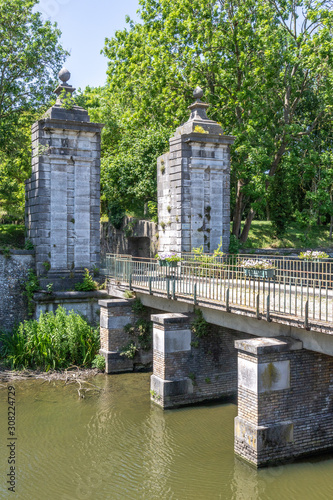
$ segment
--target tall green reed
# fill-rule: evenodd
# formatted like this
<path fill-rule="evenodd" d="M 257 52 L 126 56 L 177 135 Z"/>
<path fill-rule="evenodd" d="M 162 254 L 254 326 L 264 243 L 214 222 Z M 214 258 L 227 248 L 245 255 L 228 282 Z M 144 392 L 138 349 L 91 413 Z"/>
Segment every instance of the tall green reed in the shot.
<path fill-rule="evenodd" d="M 98 329 L 93 328 L 79 315 L 72 311 L 68 313 L 63 307 L 58 307 L 55 314 L 51 312 L 41 314 L 39 320 L 28 320 L 20 324 L 12 334 L 4 333 L 0 335 L 1 348 L 0 355 L 4 360 L 13 369 L 28 368 L 47 370 L 52 369 L 62 369 L 71 365 L 84 366 L 90 366 L 100 346 Z"/>

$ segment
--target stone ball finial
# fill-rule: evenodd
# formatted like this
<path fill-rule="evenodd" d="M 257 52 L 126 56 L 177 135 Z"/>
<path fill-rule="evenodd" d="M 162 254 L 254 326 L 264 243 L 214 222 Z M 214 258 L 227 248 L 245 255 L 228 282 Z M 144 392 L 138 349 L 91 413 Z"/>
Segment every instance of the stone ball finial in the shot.
<path fill-rule="evenodd" d="M 64 67 L 63 67 L 58 74 L 59 79 L 64 83 L 65 83 L 70 79 L 71 75 L 69 71 Z"/>
<path fill-rule="evenodd" d="M 201 99 L 203 96 L 203 91 L 198 85 L 193 92 L 193 97 L 196 99 Z"/>

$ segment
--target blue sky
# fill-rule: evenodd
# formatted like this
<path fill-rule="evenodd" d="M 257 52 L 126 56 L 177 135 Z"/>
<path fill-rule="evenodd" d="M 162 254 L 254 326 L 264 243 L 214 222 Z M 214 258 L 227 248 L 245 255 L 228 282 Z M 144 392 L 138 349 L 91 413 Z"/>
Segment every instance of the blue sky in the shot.
<path fill-rule="evenodd" d="M 93 86 L 103 85 L 106 79 L 107 59 L 99 52 L 104 46 L 104 38 L 111 38 L 117 30 L 122 29 L 126 26 L 125 16 L 129 15 L 131 19 L 137 19 L 136 11 L 139 7 L 139 0 L 40 0 L 38 10 L 43 13 L 43 18 L 57 23 L 62 33 L 61 42 L 63 47 L 71 53 L 65 64 L 72 76 L 69 82 L 76 88 L 84 88 L 88 85 Z"/>

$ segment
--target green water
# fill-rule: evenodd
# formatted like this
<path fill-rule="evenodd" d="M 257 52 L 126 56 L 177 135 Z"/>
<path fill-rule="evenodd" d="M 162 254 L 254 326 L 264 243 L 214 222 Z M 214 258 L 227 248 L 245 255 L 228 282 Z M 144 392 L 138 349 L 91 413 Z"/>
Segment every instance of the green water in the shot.
<path fill-rule="evenodd" d="M 283 466 L 257 471 L 235 458 L 233 452 L 233 420 L 237 413 L 237 406 L 230 404 L 195 407 L 169 411 L 163 411 L 149 402 L 149 373 L 132 374 L 95 377 L 93 381 L 104 390 L 80 400 L 75 385 L 65 386 L 63 382 L 48 384 L 38 380 L 15 382 L 17 423 L 16 460 L 16 493 L 8 492 L 6 483 L 7 465 L 7 387 L 0 387 L 0 499 L 33 500 L 165 499 L 169 500 L 198 499 L 272 500 L 291 499 L 333 499 L 333 454 Z"/>

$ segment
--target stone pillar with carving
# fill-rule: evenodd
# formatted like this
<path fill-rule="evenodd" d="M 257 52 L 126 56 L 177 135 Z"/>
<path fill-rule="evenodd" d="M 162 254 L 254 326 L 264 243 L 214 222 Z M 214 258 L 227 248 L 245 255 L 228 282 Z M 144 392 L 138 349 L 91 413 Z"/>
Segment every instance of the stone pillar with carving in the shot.
<path fill-rule="evenodd" d="M 70 77 L 69 71 L 64 68 L 58 75 L 62 83 L 56 88 L 57 102 L 32 127 L 32 175 L 26 182 L 26 217 L 27 237 L 34 244 L 36 253 L 36 268 L 38 276 L 45 276 L 60 288 L 66 288 L 66 278 L 81 275 L 84 268 L 99 267 L 100 253 L 100 146 L 102 124 L 91 123 L 87 111 L 80 107 L 71 104 L 71 94 L 75 89 L 67 83 Z"/>
<path fill-rule="evenodd" d="M 195 101 L 189 108 L 191 112 L 189 120 L 178 128 L 175 134 L 170 140 L 170 151 L 158 158 L 157 167 L 158 198 L 159 238 L 159 250 L 165 252 L 189 252 L 194 248 L 202 246 L 205 252 L 213 252 L 222 242 L 222 248 L 224 252 L 228 251 L 230 238 L 230 159 L 229 146 L 234 143 L 235 137 L 224 135 L 220 124 L 208 118 L 206 112 L 209 105 L 201 101 L 204 92 L 198 86 L 194 92 Z"/>

